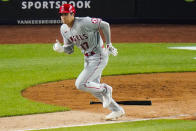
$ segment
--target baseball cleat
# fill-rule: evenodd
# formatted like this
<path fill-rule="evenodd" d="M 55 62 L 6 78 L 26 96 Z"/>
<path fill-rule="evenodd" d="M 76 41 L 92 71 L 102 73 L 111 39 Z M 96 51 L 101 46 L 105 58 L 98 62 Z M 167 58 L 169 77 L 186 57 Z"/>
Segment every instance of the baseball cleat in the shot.
<path fill-rule="evenodd" d="M 108 86 L 105 86 L 106 91 L 103 95 L 103 108 L 107 108 L 110 104 L 112 101 L 112 87 L 107 85 Z"/>
<path fill-rule="evenodd" d="M 114 111 L 110 113 L 110 114 L 105 117 L 105 120 L 115 120 L 125 115 L 125 111 L 123 109 L 119 111 Z"/>

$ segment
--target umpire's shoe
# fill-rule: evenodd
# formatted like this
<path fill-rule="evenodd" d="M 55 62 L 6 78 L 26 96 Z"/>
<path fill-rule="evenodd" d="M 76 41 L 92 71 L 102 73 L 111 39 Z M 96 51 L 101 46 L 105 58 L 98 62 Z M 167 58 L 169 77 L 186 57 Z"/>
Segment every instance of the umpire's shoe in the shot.
<path fill-rule="evenodd" d="M 103 97 L 103 107 L 106 108 L 109 106 L 112 101 L 112 87 L 106 84 L 104 84 L 105 92 L 104 90 Z"/>

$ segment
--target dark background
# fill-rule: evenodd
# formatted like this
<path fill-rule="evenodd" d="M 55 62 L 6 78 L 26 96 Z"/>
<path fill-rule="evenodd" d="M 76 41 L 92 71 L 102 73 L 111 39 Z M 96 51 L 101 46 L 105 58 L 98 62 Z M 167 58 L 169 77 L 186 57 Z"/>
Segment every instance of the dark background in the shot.
<path fill-rule="evenodd" d="M 83 16 L 98 17 L 106 20 L 111 23 L 187 23 L 191 23 L 196 24 L 196 1 L 188 2 L 184 0 L 86 0 L 86 1 L 90 1 L 91 8 L 76 8 L 76 16 Z M 58 9 L 42 9 L 38 10 L 33 8 L 28 10 L 21 9 L 21 3 L 24 1 L 30 1 L 34 2 L 39 1 L 52 1 L 50 0 L 14 0 L 4 1 L 0 0 L 0 24 L 17 24 L 17 20 L 58 20 L 59 18 Z M 71 0 L 71 1 L 78 2 L 79 0 Z M 64 1 L 71 2 L 69 0 Z M 84 0 L 80 0 L 81 1 L 86 2 Z"/>

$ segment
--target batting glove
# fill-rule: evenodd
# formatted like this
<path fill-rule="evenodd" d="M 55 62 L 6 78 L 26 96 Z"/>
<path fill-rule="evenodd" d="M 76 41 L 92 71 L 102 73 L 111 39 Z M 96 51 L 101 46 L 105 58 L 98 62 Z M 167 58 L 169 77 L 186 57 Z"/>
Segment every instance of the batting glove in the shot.
<path fill-rule="evenodd" d="M 57 39 L 56 42 L 53 46 L 53 50 L 60 53 L 64 52 L 64 48 L 63 47 Z"/>
<path fill-rule="evenodd" d="M 108 54 L 112 54 L 113 56 L 117 56 L 118 52 L 117 49 L 112 46 L 112 43 L 109 44 L 108 45 L 107 43 L 106 48 L 108 52 Z"/>

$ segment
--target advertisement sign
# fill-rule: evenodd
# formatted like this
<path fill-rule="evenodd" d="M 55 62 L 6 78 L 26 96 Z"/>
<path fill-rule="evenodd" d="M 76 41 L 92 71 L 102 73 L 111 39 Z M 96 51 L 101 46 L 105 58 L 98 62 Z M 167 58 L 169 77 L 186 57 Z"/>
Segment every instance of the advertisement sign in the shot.
<path fill-rule="evenodd" d="M 76 16 L 79 16 L 84 17 L 82 16 L 98 17 L 104 19 L 113 19 L 111 20 L 120 19 L 124 19 L 132 17 L 134 17 L 134 6 L 135 8 L 134 1 L 136 0 L 125 0 L 119 4 L 119 0 L 0 0 L 0 24 L 4 23 L 25 24 L 59 24 L 61 23 L 60 18 L 60 16 L 58 12 L 59 8 L 62 4 L 68 3 L 73 5 L 76 9 Z"/>
<path fill-rule="evenodd" d="M 196 18 L 196 1 L 194 0 L 137 0 L 137 17 L 142 18 L 157 18 L 178 19 L 192 19 Z"/>

